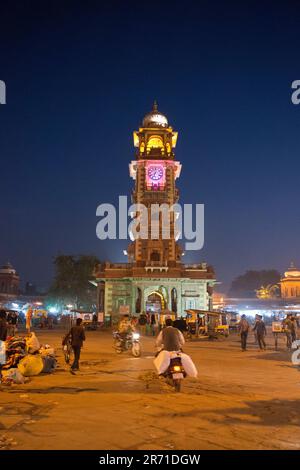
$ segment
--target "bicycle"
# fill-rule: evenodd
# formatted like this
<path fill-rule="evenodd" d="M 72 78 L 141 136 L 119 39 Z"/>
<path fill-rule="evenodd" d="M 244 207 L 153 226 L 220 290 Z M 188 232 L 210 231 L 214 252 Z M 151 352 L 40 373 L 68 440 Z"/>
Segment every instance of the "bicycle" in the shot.
<path fill-rule="evenodd" d="M 71 342 L 71 337 L 66 337 L 68 338 L 64 338 L 63 341 L 62 346 L 63 344 L 63 349 L 64 357 L 66 364 L 68 364 L 70 363 L 72 358 L 73 358 L 73 350 Z"/>

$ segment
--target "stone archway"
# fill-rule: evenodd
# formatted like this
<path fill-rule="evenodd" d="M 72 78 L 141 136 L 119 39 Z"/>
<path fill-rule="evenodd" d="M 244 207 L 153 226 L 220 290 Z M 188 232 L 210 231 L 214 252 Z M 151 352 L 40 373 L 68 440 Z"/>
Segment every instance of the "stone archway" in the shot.
<path fill-rule="evenodd" d="M 144 307 L 145 311 L 155 311 L 156 313 L 160 313 L 160 311 L 166 309 L 168 305 L 168 299 L 166 299 L 159 285 L 153 285 L 155 286 L 146 287 L 144 290 L 144 296 L 143 294 L 144 302 Z"/>
<path fill-rule="evenodd" d="M 166 307 L 166 303 L 165 299 L 163 295 L 160 291 L 157 290 L 152 292 L 147 296 L 146 301 L 146 305 L 147 303 L 149 304 L 153 303 L 154 304 L 159 304 L 159 309 L 160 311 L 165 309 Z"/>
<path fill-rule="evenodd" d="M 152 313 L 159 314 L 164 308 L 164 300 L 162 295 L 158 292 L 153 292 L 147 297 L 146 302 L 146 310 L 148 313 Z"/>

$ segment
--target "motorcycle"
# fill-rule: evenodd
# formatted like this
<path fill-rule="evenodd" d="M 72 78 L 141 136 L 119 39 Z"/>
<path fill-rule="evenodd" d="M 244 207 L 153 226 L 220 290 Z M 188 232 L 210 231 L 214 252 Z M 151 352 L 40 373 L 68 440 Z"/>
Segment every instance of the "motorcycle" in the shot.
<path fill-rule="evenodd" d="M 165 377 L 168 384 L 174 387 L 175 392 L 180 392 L 181 388 L 181 382 L 187 375 L 183 366 L 180 352 L 174 352 L 176 351 L 168 353 L 170 354 L 170 361 L 169 365 L 167 369 L 161 376 Z"/>
<path fill-rule="evenodd" d="M 113 334 L 114 340 L 114 347 L 117 353 L 120 354 L 125 351 L 131 350 L 132 355 L 135 357 L 140 357 L 141 353 L 141 349 L 139 340 L 140 336 L 140 334 L 135 332 L 129 333 L 124 336 L 116 330 Z"/>

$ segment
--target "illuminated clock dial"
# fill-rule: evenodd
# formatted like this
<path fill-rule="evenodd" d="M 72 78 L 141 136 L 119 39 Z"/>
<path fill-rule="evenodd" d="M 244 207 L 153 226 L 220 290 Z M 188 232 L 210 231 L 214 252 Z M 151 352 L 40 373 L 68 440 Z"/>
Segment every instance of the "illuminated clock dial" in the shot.
<path fill-rule="evenodd" d="M 163 168 L 160 166 L 152 166 L 148 168 L 148 176 L 151 180 L 156 181 L 162 179 L 163 175 Z"/>

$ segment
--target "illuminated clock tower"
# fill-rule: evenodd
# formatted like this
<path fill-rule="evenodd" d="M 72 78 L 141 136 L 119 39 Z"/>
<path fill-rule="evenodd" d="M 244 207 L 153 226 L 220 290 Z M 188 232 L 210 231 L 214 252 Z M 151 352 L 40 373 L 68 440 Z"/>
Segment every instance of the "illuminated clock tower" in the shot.
<path fill-rule="evenodd" d="M 141 128 L 133 133 L 134 145 L 137 149 L 136 158 L 130 165 L 130 176 L 136 181 L 132 196 L 132 202 L 136 204 L 142 204 L 148 208 L 148 239 L 138 238 L 128 248 L 129 261 L 135 262 L 137 266 L 170 266 L 174 267 L 181 261 L 181 249 L 176 240 L 176 235 L 174 227 L 174 213 L 170 213 L 170 235 L 163 234 L 162 214 L 158 217 L 156 222 L 151 219 L 151 206 L 156 205 L 166 204 L 170 207 L 177 203 L 179 196 L 176 186 L 176 179 L 180 176 L 181 164 L 175 160 L 174 150 L 176 145 L 177 135 L 169 125 L 166 116 L 159 112 L 155 101 L 152 111 L 145 116 Z M 157 223 L 157 235 L 154 239 L 151 229 Z"/>
<path fill-rule="evenodd" d="M 154 313 L 160 322 L 169 311 L 178 316 L 185 315 L 188 309 L 206 310 L 212 307 L 212 294 L 215 278 L 213 267 L 204 262 L 189 264 L 182 263 L 182 252 L 178 241 L 179 235 L 175 230 L 175 219 L 180 209 L 171 207 L 178 202 L 179 194 L 176 183 L 181 171 L 181 165 L 175 158 L 174 150 L 176 146 L 177 134 L 168 123 L 168 118 L 159 111 L 155 102 L 152 111 L 145 115 L 141 127 L 133 135 L 136 152 L 135 158 L 129 165 L 130 175 L 133 179 L 132 203 L 137 205 L 131 233 L 131 242 L 127 248 L 128 262 L 114 263 L 107 261 L 98 265 L 95 270 L 93 283 L 98 287 L 98 309 L 113 322 L 117 322 L 121 314 L 128 313 L 138 316 L 142 311 Z M 167 230 L 162 206 L 171 210 Z M 144 232 L 138 236 L 140 221 Z M 143 208 L 143 217 L 141 220 L 139 208 Z M 157 209 L 153 218 L 153 207 Z"/>

